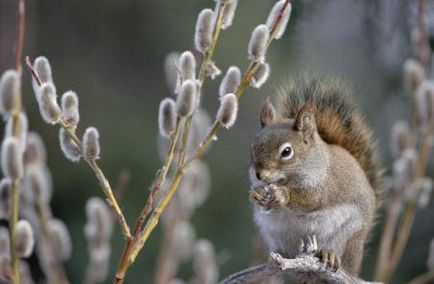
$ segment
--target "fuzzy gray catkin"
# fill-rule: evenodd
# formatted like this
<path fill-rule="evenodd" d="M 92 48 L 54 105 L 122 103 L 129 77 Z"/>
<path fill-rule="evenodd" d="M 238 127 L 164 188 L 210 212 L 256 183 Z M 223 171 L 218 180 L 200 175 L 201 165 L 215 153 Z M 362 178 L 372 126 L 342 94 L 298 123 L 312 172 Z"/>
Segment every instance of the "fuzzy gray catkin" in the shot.
<path fill-rule="evenodd" d="M 62 115 L 64 121 L 70 126 L 75 127 L 78 125 L 80 116 L 79 115 L 79 102 L 77 94 L 73 91 L 69 91 L 65 93 L 64 93 L 61 99 Z"/>
<path fill-rule="evenodd" d="M 53 81 L 52 74 L 51 66 L 48 59 L 44 56 L 40 56 L 35 59 L 33 66 L 42 82 L 51 82 Z"/>
<path fill-rule="evenodd" d="M 211 177 L 209 169 L 206 163 L 200 160 L 196 160 L 191 166 L 189 170 L 185 175 L 179 186 L 178 192 L 180 206 L 186 210 L 187 212 L 191 212 L 195 209 L 200 206 L 204 203 L 208 196 L 210 191 Z"/>
<path fill-rule="evenodd" d="M 91 248 L 89 251 L 90 257 L 90 262 L 88 266 L 88 270 L 86 278 L 87 282 L 84 283 L 103 283 L 107 278 L 109 271 L 110 265 L 110 259 L 111 249 L 109 244 L 105 244 L 98 247 Z"/>
<path fill-rule="evenodd" d="M 51 66 L 47 58 L 43 56 L 40 56 L 35 59 L 33 66 L 35 70 L 39 76 L 41 83 L 52 82 L 53 82 Z M 40 87 L 39 84 L 36 79 L 32 76 L 32 86 L 35 93 L 37 93 Z"/>
<path fill-rule="evenodd" d="M 195 59 L 193 55 L 190 51 L 186 51 L 181 54 L 179 61 L 179 65 L 181 80 L 182 82 L 186 80 L 192 80 L 196 79 L 196 63 Z"/>
<path fill-rule="evenodd" d="M 270 74 L 270 68 L 268 63 L 260 63 L 258 67 L 250 79 L 250 86 L 254 87 L 255 88 L 261 88 L 262 86 L 267 80 Z"/>
<path fill-rule="evenodd" d="M 20 91 L 21 85 L 19 76 L 15 70 L 8 70 L 4 72 L 0 80 L 0 112 L 3 116 L 7 116 L 16 115 L 21 109 L 21 95 Z"/>
<path fill-rule="evenodd" d="M 432 179 L 428 178 L 420 178 L 415 185 L 417 189 L 418 195 L 416 199 L 414 201 L 420 209 L 421 208 L 425 208 L 428 206 L 432 192 L 433 188 L 433 183 Z"/>
<path fill-rule="evenodd" d="M 434 123 L 434 81 L 427 79 L 426 78 L 419 86 L 415 92 L 414 98 L 415 102 L 415 112 L 416 122 L 420 125 L 425 125 L 429 123 Z"/>
<path fill-rule="evenodd" d="M 15 120 L 11 119 L 8 120 L 5 129 L 5 137 L 15 136 L 19 141 L 21 146 L 21 150 L 24 152 L 25 150 L 27 137 L 28 127 L 28 120 L 26 114 L 22 112 L 20 112 L 15 118 Z M 18 131 L 15 134 L 14 136 L 14 131 Z"/>
<path fill-rule="evenodd" d="M 25 179 L 23 185 L 23 190 L 28 192 L 29 196 L 31 202 L 37 205 L 41 205 L 43 204 L 48 205 L 51 199 L 52 195 L 52 189 L 50 177 L 47 173 L 47 168 L 44 166 L 36 164 L 32 165 L 27 165 L 26 170 Z"/>
<path fill-rule="evenodd" d="M 228 128 L 232 127 L 236 121 L 238 109 L 238 102 L 237 97 L 233 94 L 226 94 L 223 98 L 222 96 L 220 107 L 217 114 L 217 119 L 223 127 Z"/>
<path fill-rule="evenodd" d="M 226 4 L 225 8 L 223 12 L 222 19 L 222 28 L 223 30 L 226 29 L 232 25 L 235 14 L 236 9 L 238 4 L 238 0 L 233 0 L 229 1 L 218 1 L 217 6 L 219 6 L 220 2 L 225 2 Z"/>
<path fill-rule="evenodd" d="M 17 253 L 20 258 L 26 258 L 30 256 L 33 251 L 35 241 L 32 228 L 30 224 L 27 220 L 19 220 L 16 226 L 16 246 L 15 248 Z"/>
<path fill-rule="evenodd" d="M 50 82 L 46 82 L 48 83 L 43 83 L 39 89 L 36 97 L 38 102 L 41 115 L 45 122 L 51 124 L 55 124 L 60 120 L 61 116 L 61 111 L 60 107 L 57 102 L 56 87 Z"/>
<path fill-rule="evenodd" d="M 195 40 L 194 38 L 195 47 L 198 51 L 204 54 L 211 45 L 213 34 L 215 23 L 215 19 L 214 12 L 210 9 L 203 9 L 199 14 L 197 20 L 195 30 Z"/>
<path fill-rule="evenodd" d="M 267 49 L 267 45 L 269 38 L 269 30 L 267 26 L 265 25 L 258 25 L 253 31 L 249 42 L 248 49 L 248 54 L 249 54 L 248 58 L 253 61 L 257 61 L 261 63 L 264 62 Z"/>
<path fill-rule="evenodd" d="M 390 151 L 394 158 L 399 158 L 404 150 L 410 146 L 411 139 L 411 135 L 409 126 L 407 122 L 406 121 L 398 120 L 393 124 L 391 132 L 390 143 Z"/>
<path fill-rule="evenodd" d="M 417 153 L 415 149 L 409 148 L 402 152 L 402 154 L 400 158 L 394 162 L 393 167 L 393 187 L 398 193 L 402 193 L 402 191 L 406 188 L 416 175 L 418 167 L 418 157 Z"/>
<path fill-rule="evenodd" d="M 182 221 L 182 220 L 175 223 L 173 231 L 173 245 L 172 243 L 174 257 L 178 258 L 180 260 L 189 260 L 192 255 L 193 246 L 196 238 L 196 233 L 194 227 L 187 221 Z"/>
<path fill-rule="evenodd" d="M 274 35 L 274 39 L 280 39 L 283 35 L 286 29 L 291 13 L 292 8 L 291 3 L 289 3 L 283 12 L 277 27 L 276 27 Z M 286 0 L 279 0 L 273 7 L 267 19 L 266 24 L 271 32 L 278 19 L 285 4 Z"/>
<path fill-rule="evenodd" d="M 216 283 L 218 279 L 218 274 L 219 274 L 217 261 L 214 248 L 211 242 L 205 239 L 201 239 L 196 242 L 194 248 L 193 269 L 195 273 L 195 277 L 198 282 L 196 283 L 211 284 Z"/>
<path fill-rule="evenodd" d="M 23 175 L 23 152 L 20 143 L 18 139 L 14 137 L 8 137 L 4 139 L 2 146 L 1 158 L 1 162 L 2 169 L 4 176 L 12 180 L 16 180 L 20 179 Z"/>
<path fill-rule="evenodd" d="M 111 211 L 106 204 L 101 198 L 97 197 L 93 197 L 87 200 L 85 209 L 87 217 L 87 222 L 84 229 L 85 236 L 89 243 L 94 243 L 109 242 L 113 229 L 113 224 Z"/>
<path fill-rule="evenodd" d="M 100 151 L 99 134 L 98 130 L 94 127 L 91 127 L 87 128 L 83 136 L 82 146 L 83 148 L 83 157 L 87 160 L 92 160 L 99 159 L 100 155 Z"/>
<path fill-rule="evenodd" d="M 26 147 L 25 156 L 25 163 L 28 164 L 45 164 L 46 162 L 47 157 L 46 150 L 44 143 L 40 135 L 35 132 L 29 132 L 27 135 Z"/>
<path fill-rule="evenodd" d="M 184 117 L 191 116 L 193 113 L 197 104 L 196 100 L 197 98 L 197 87 L 194 81 L 190 80 L 186 80 L 182 85 L 182 88 L 180 93 L 177 98 L 176 105 L 177 114 L 182 117 Z"/>
<path fill-rule="evenodd" d="M 159 112 L 158 121 L 159 125 L 160 135 L 164 137 L 170 138 L 173 134 L 175 130 L 176 124 L 176 109 L 174 100 L 170 98 L 166 98 L 161 101 L 159 108 Z"/>
<path fill-rule="evenodd" d="M 48 236 L 50 242 L 53 248 L 53 253 L 54 251 L 56 259 L 61 261 L 65 261 L 70 258 L 72 251 L 72 245 L 70 235 L 66 226 L 61 220 L 55 219 L 50 219 L 47 226 Z"/>
<path fill-rule="evenodd" d="M 417 153 L 414 149 L 406 149 L 402 154 L 402 158 L 406 161 L 409 180 L 411 180 L 417 176 L 418 169 L 419 165 L 419 157 Z"/>
<path fill-rule="evenodd" d="M 222 97 L 227 94 L 230 93 L 235 93 L 237 89 L 239 86 L 241 79 L 241 73 L 240 69 L 236 66 L 231 66 L 227 71 L 220 85 L 219 90 L 219 96 Z"/>
<path fill-rule="evenodd" d="M 81 152 L 79 146 L 70 138 L 68 134 L 64 128 L 60 128 L 59 133 L 59 140 L 61 148 L 61 149 L 67 159 L 73 162 L 77 162 L 79 161 L 81 156 Z"/>
<path fill-rule="evenodd" d="M 411 58 L 405 61 L 403 67 L 404 86 L 409 93 L 415 92 L 418 87 L 422 82 L 425 78 L 425 73 L 424 69 L 420 63 L 416 60 Z"/>

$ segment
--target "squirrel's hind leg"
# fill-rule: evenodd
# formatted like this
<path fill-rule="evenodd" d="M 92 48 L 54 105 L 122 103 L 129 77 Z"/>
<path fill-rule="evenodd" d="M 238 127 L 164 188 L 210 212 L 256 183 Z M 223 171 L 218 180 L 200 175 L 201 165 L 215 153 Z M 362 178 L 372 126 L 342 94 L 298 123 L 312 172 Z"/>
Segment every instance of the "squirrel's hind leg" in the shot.
<path fill-rule="evenodd" d="M 365 230 L 361 230 L 357 232 L 348 240 L 345 251 L 342 257 L 342 265 L 347 272 L 355 276 L 359 274 L 362 262 L 364 249 L 364 241 L 366 238 L 366 234 Z"/>

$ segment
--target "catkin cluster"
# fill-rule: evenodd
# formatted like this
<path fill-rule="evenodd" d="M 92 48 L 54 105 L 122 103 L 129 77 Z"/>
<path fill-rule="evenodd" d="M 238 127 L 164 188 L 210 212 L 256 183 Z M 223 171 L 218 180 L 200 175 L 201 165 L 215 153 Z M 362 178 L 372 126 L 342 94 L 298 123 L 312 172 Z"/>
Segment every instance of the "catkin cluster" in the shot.
<path fill-rule="evenodd" d="M 382 281 L 387 281 L 396 268 L 404 250 L 410 233 L 415 212 L 417 208 L 427 208 L 431 197 L 433 188 L 433 180 L 425 174 L 434 132 L 434 81 L 426 77 L 426 70 L 418 60 L 410 58 L 403 63 L 403 83 L 406 92 L 410 95 L 412 106 L 411 118 L 407 121 L 401 120 L 396 121 L 392 128 L 390 142 L 390 152 L 394 159 L 391 176 L 386 181 L 387 196 L 386 200 L 388 204 L 385 229 L 381 241 L 376 274 L 376 278 Z M 431 245 L 427 266 L 430 272 L 434 270 L 433 259 L 433 245 Z M 403 222 L 397 223 L 401 214 Z M 398 236 L 394 242 L 394 235 Z M 390 247 L 394 249 L 389 251 Z M 395 225 L 397 228 L 395 233 Z"/>
<path fill-rule="evenodd" d="M 193 269 L 195 276 L 191 279 L 191 283 L 216 283 L 218 276 L 218 268 L 213 245 L 207 240 L 198 240 L 190 220 L 194 210 L 206 200 L 209 190 L 209 173 L 207 167 L 200 159 L 212 141 L 216 141 L 216 132 L 220 127 L 229 128 L 235 124 L 238 112 L 238 101 L 247 86 L 259 88 L 269 79 L 270 67 L 266 60 L 266 53 L 272 39 L 278 39 L 283 35 L 290 16 L 291 6 L 288 0 L 280 0 L 274 6 L 265 24 L 255 27 L 248 45 L 249 66 L 243 75 L 237 66 L 229 67 L 219 86 L 220 105 L 213 124 L 201 104 L 204 85 L 206 78 L 216 79 L 222 72 L 212 58 L 221 31 L 231 26 L 238 6 L 238 0 L 217 0 L 215 8 L 202 10 L 197 17 L 193 46 L 202 57 L 200 65 L 191 51 L 170 54 L 166 60 L 166 78 L 176 96 L 163 99 L 160 104 L 158 121 L 161 139 L 160 146 L 164 162 L 151 187 L 150 196 L 138 218 L 133 232 L 129 227 L 109 183 L 96 161 L 100 156 L 99 132 L 95 127 L 88 127 L 80 140 L 76 134 L 80 118 L 78 95 L 72 91 L 64 92 L 59 102 L 50 64 L 46 58 L 38 56 L 33 65 L 28 60 L 28 65 L 33 75 L 33 87 L 42 118 L 46 123 L 60 126 L 59 134 L 60 146 L 67 159 L 77 162 L 82 158 L 88 163 L 97 178 L 110 206 L 118 220 L 126 241 L 126 247 L 116 274 L 116 282 L 122 282 L 128 268 L 133 262 L 154 229 L 162 212 L 170 204 L 163 218 L 167 236 L 163 239 L 168 242 L 160 254 L 159 268 L 156 279 L 158 283 L 167 283 L 173 280 L 180 262 L 193 258 Z M 17 140 L 5 144 L 2 167 L 7 175 L 17 178 L 23 176 L 22 159 L 13 159 L 26 144 L 30 154 L 25 156 L 26 166 L 31 170 L 25 175 L 27 191 L 26 201 L 33 210 L 41 209 L 35 214 L 44 225 L 38 234 L 49 240 L 50 246 L 41 246 L 41 254 L 53 256 L 43 266 L 57 268 L 57 280 L 64 278 L 62 267 L 55 264 L 68 258 L 71 252 L 69 236 L 63 223 L 52 217 L 48 204 L 51 197 L 51 192 L 46 168 L 41 160 L 41 148 L 34 137 L 32 146 Z M 111 252 L 109 244 L 112 231 L 112 217 L 107 206 L 101 199 L 93 198 L 87 202 L 86 211 L 88 219 L 85 230 L 90 256 L 86 283 L 103 282 L 107 275 L 109 257 Z M 3 102 L 0 110 L 8 116 L 21 117 L 18 110 L 21 103 L 19 99 L 12 96 Z M 3 84 L 7 90 L 17 89 L 15 84 Z M 14 138 L 24 135 L 19 132 Z"/>
<path fill-rule="evenodd" d="M 0 219 L 7 222 L 8 227 L 1 227 L 0 240 L 0 279 L 7 282 L 16 278 L 20 279 L 20 273 L 25 282 L 27 276 L 26 263 L 22 260 L 28 257 L 32 254 L 34 247 L 34 236 L 32 227 L 28 221 L 24 219 L 20 219 L 20 198 L 22 181 L 24 173 L 24 159 L 28 128 L 27 116 L 22 112 L 21 99 L 21 79 L 19 74 L 14 70 L 8 70 L 1 76 L 0 83 L 0 113 L 6 123 L 4 136 L 1 147 L 1 169 L 4 177 L 0 182 Z"/>
<path fill-rule="evenodd" d="M 404 63 L 403 72 L 404 85 L 414 101 L 414 114 L 411 121 L 398 120 L 392 127 L 390 142 L 390 150 L 392 155 L 395 159 L 392 170 L 392 176 L 390 180 L 390 187 L 394 192 L 394 194 L 401 197 L 403 201 L 412 203 L 423 208 L 427 206 L 432 192 L 432 181 L 430 177 L 425 177 L 420 164 L 420 151 L 417 147 L 418 134 L 422 132 L 429 133 L 434 127 L 434 81 L 425 78 L 425 72 L 423 67 L 415 59 L 409 59 Z"/>
<path fill-rule="evenodd" d="M 6 228 L 1 228 L 0 255 L 1 261 L 0 278 L 4 281 L 9 281 L 18 276 L 13 273 L 13 262 L 11 258 L 14 254 L 19 258 L 19 275 L 21 283 L 33 283 L 27 261 L 32 254 L 36 254 L 38 261 L 31 265 L 42 271 L 42 280 L 67 282 L 66 276 L 61 263 L 69 258 L 72 249 L 68 231 L 63 222 L 53 217 L 50 206 L 50 201 L 53 193 L 51 175 L 46 163 L 46 151 L 41 137 L 33 132 L 28 132 L 28 125 L 27 118 L 21 107 L 21 83 L 19 75 L 13 70 L 8 70 L 3 75 L 0 82 L 0 109 L 6 124 L 1 153 L 1 164 L 4 177 L 0 183 L 0 219 L 9 220 L 9 227 L 14 228 L 13 241 L 9 239 Z M 39 58 L 34 63 L 46 85 L 37 88 L 37 84 L 33 84 L 37 92 L 37 96 L 41 111 L 45 120 L 51 123 L 58 120 L 57 107 L 52 101 L 55 91 L 52 81 L 51 70 L 45 58 Z M 20 219 L 14 224 L 13 214 L 18 214 Z M 76 118 L 75 114 L 69 113 L 70 123 Z M 18 203 L 14 205 L 15 195 Z M 9 247 L 5 244 L 9 242 Z"/>
<path fill-rule="evenodd" d="M 67 261 L 70 257 L 72 252 L 72 244 L 70 235 L 68 229 L 64 223 L 53 215 L 50 204 L 53 194 L 53 187 L 51 173 L 47 165 L 47 153 L 41 137 L 37 134 L 33 132 L 29 132 L 27 139 L 25 157 L 24 161 L 25 173 L 23 178 L 22 201 L 22 214 L 32 222 L 37 241 L 36 248 L 39 261 L 39 265 L 44 273 L 46 280 L 51 281 L 68 281 L 63 267 L 63 262 Z"/>
<path fill-rule="evenodd" d="M 41 115 L 45 122 L 52 124 L 59 124 L 62 126 L 59 130 L 59 140 L 62 151 L 67 159 L 73 162 L 78 162 L 82 156 L 86 160 L 94 160 L 99 159 L 100 153 L 99 133 L 97 129 L 93 127 L 86 128 L 81 142 L 73 139 L 80 119 L 79 110 L 79 102 L 78 95 L 73 91 L 68 91 L 63 94 L 60 101 L 61 103 L 59 106 L 56 87 L 53 80 L 51 66 L 47 58 L 41 56 L 36 59 L 33 65 L 36 72 L 39 76 L 40 82 L 33 78 L 33 86 L 35 94 L 39 107 Z"/>

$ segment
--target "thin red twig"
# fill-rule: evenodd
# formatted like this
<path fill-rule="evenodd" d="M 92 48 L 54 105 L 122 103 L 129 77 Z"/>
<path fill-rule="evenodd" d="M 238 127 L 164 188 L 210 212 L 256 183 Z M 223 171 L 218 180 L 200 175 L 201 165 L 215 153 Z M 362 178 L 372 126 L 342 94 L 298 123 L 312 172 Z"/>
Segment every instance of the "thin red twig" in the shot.
<path fill-rule="evenodd" d="M 18 0 L 17 22 L 17 31 L 15 49 L 15 67 L 19 75 L 20 74 L 21 76 L 22 70 L 22 58 L 24 42 L 25 26 L 25 4 L 24 0 Z"/>
<path fill-rule="evenodd" d="M 34 68 L 30 60 L 29 56 L 27 56 L 26 59 L 26 64 L 33 77 L 37 82 L 40 87 L 42 84 L 42 80 L 41 80 L 39 75 Z"/>

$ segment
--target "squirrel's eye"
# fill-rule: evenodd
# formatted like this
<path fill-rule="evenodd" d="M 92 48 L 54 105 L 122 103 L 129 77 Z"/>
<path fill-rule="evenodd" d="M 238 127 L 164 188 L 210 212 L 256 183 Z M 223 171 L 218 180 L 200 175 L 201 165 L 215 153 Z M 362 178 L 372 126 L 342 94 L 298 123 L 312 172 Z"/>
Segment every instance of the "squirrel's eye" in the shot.
<path fill-rule="evenodd" d="M 294 152 L 290 144 L 288 143 L 284 143 L 280 148 L 280 155 L 283 160 L 287 160 L 293 157 Z"/>

